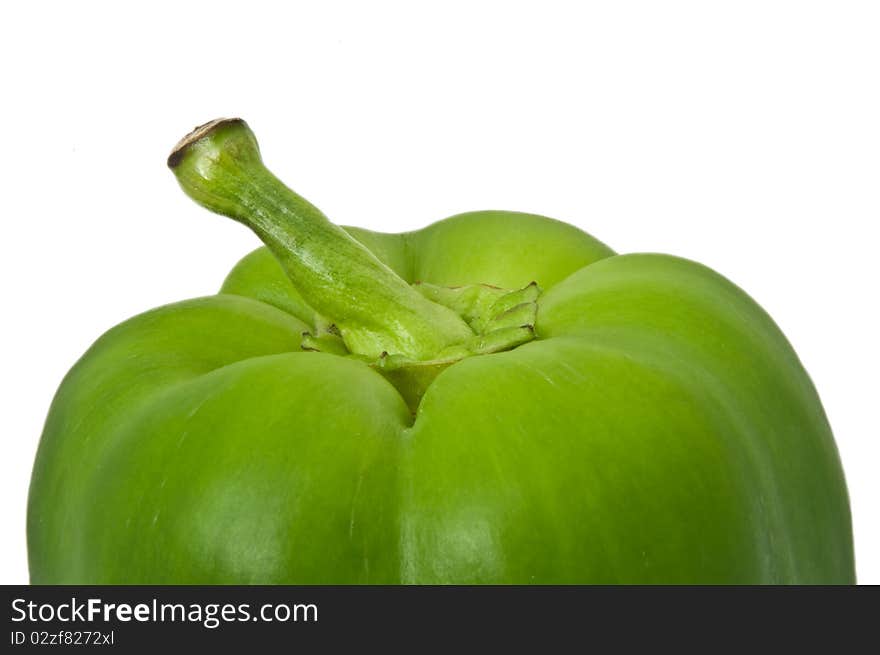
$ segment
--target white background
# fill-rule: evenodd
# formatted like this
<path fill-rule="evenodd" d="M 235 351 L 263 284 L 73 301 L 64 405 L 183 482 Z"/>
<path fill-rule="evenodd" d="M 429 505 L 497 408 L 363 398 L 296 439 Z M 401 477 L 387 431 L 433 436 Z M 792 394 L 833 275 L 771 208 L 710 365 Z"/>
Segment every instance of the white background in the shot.
<path fill-rule="evenodd" d="M 258 243 L 243 227 L 199 209 L 182 194 L 164 163 L 172 144 L 196 124 L 218 116 L 243 116 L 258 135 L 268 166 L 338 222 L 392 231 L 416 228 L 455 212 L 500 207 L 542 213 L 575 223 L 621 252 L 660 251 L 690 257 L 712 266 L 746 289 L 770 312 L 790 338 L 818 388 L 837 438 L 852 498 L 859 582 L 880 584 L 880 429 L 878 425 L 878 220 L 880 216 L 880 4 L 869 2 L 629 2 L 585 3 L 449 2 L 431 3 L 195 3 L 88 3 L 6 3 L 0 13 L 0 183 L 2 187 L 0 366 L 0 527 L 0 583 L 26 583 L 25 510 L 30 469 L 48 404 L 64 373 L 97 336 L 115 323 L 156 305 L 215 292 L 231 264 Z"/>

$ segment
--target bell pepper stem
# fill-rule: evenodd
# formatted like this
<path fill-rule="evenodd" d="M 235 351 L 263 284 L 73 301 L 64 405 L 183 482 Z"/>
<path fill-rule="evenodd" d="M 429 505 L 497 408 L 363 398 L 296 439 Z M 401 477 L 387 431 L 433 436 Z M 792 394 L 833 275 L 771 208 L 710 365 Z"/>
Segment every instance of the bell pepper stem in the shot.
<path fill-rule="evenodd" d="M 429 299 L 415 290 L 364 246 L 339 227 L 330 222 L 316 207 L 287 187 L 264 166 L 256 139 L 242 119 L 218 119 L 197 128 L 178 143 L 167 160 L 185 193 L 202 206 L 240 222 L 251 228 L 275 255 L 298 291 L 314 310 L 334 325 L 351 353 L 378 358 L 384 353 L 404 356 L 416 360 L 427 360 L 442 350 L 471 338 L 475 334 L 454 311 Z"/>

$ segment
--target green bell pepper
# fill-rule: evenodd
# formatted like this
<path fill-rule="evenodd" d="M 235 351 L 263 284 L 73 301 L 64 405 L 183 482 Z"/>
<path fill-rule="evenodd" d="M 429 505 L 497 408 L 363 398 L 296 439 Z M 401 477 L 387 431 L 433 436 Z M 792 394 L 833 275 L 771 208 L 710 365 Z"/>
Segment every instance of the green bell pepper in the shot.
<path fill-rule="evenodd" d="M 266 244 L 235 266 L 218 294 L 165 306 L 134 317 L 102 335 L 66 376 L 51 406 L 35 462 L 29 499 L 28 536 L 31 579 L 42 583 L 853 583 L 854 565 L 850 510 L 838 452 L 817 393 L 789 343 L 768 315 L 738 287 L 703 265 L 663 254 L 619 254 L 571 225 L 536 215 L 498 211 L 467 213 L 403 235 L 337 227 L 264 168 L 254 136 L 242 120 L 218 120 L 196 129 L 177 146 L 168 161 L 184 191 L 201 205 L 250 226 Z"/>

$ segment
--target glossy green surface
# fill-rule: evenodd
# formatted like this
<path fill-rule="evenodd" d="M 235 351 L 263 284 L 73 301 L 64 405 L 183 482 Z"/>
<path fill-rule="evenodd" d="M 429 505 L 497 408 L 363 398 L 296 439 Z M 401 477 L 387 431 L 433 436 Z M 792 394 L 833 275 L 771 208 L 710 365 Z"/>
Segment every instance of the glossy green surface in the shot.
<path fill-rule="evenodd" d="M 497 211 L 458 216 L 403 236 L 348 230 L 408 283 L 418 280 L 440 285 L 489 283 L 513 289 L 535 280 L 542 286 L 535 340 L 508 352 L 470 357 L 446 369 L 429 387 L 414 419 L 390 382 L 362 362 L 330 354 L 299 351 L 300 334 L 311 327 L 312 314 L 266 249 L 249 254 L 227 278 L 221 294 L 163 307 L 133 318 L 103 335 L 66 376 L 51 407 L 34 469 L 27 526 L 33 583 L 852 583 L 854 576 L 850 518 L 846 490 L 834 441 L 815 390 L 787 341 L 766 314 L 738 288 L 702 265 L 663 255 L 619 255 L 573 227 L 541 217 Z"/>

